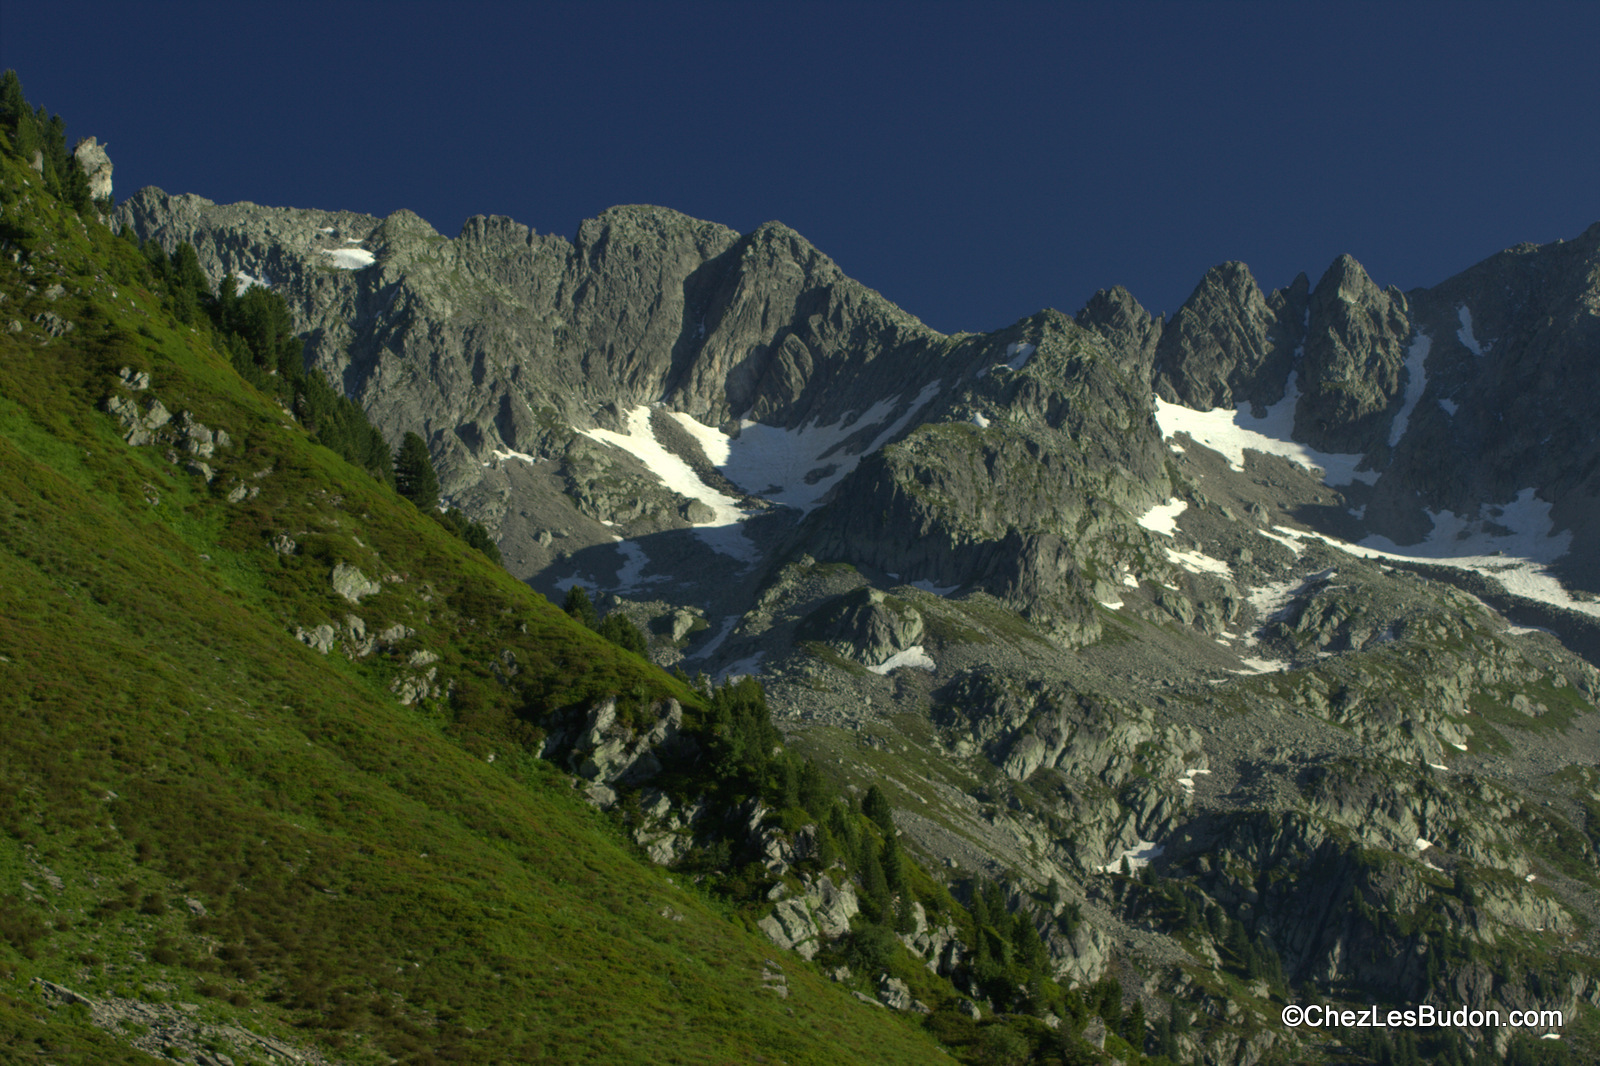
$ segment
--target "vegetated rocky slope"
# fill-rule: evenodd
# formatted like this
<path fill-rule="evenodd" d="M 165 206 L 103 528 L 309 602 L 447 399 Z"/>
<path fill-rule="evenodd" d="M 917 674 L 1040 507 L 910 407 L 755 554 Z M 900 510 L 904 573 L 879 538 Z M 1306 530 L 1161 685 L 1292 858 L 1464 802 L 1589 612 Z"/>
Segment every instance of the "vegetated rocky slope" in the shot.
<path fill-rule="evenodd" d="M 1213 1063 L 1321 1055 L 1330 1034 L 1305 1041 L 1275 1021 L 1284 997 L 1564 1008 L 1580 1045 L 1600 989 L 1594 937 L 1600 715 L 1592 643 L 1600 437 L 1569 398 L 1595 383 L 1600 342 L 1600 226 L 1569 242 L 1508 250 L 1430 290 L 1381 290 L 1352 258 L 1266 295 L 1240 263 L 1215 268 L 1171 319 L 1152 318 L 1124 289 L 1100 293 L 1073 319 L 1047 311 L 990 335 L 939 336 L 851 280 L 792 232 L 773 224 L 744 236 L 658 208 L 615 208 L 565 242 L 498 219 L 475 219 L 448 241 L 405 212 L 388 218 L 229 205 L 144 189 L 118 211 L 141 238 L 193 242 L 207 271 L 262 277 L 294 302 L 313 362 L 336 375 L 390 435 L 422 427 L 453 499 L 497 531 L 510 569 L 542 589 L 596 585 L 653 630 L 657 661 L 710 671 L 758 671 L 794 745 L 823 756 L 844 784 L 887 788 L 902 830 L 963 894 L 975 876 L 1009 881 L 1011 908 L 1034 915 L 1064 978 L 1085 982 L 1116 974 L 1150 1013 L 1189 1026 L 1182 1054 Z M 1188 412 L 1237 406 L 1239 427 L 1276 408 L 1328 475 L 1257 449 L 1226 458 L 1177 426 Z M 1557 606 L 1531 599 L 1514 556 L 1550 563 L 1567 585 Z M 1490 553 L 1501 543 L 1507 570 L 1428 567 L 1414 561 Z M 1514 625 L 1498 612 L 1532 612 L 1553 635 Z M 771 928 L 779 943 L 802 943 L 823 929 Z M 1470 552 L 1426 536 L 1440 530 L 1469 536 Z M 1506 1032 L 1470 1034 L 1504 1050 Z"/>
<path fill-rule="evenodd" d="M 726 904 L 652 864 L 578 789 L 587 757 L 627 788 L 676 773 L 677 788 L 711 789 L 676 757 L 719 762 L 707 698 L 569 619 L 377 481 L 313 442 L 291 414 L 246 384 L 205 317 L 174 318 L 178 302 L 136 248 L 57 200 L 0 131 L 0 774 L 0 1061 L 59 1063 L 728 1062 L 772 1056 L 793 1062 L 927 1062 L 943 1053 L 927 1031 L 786 957 L 728 913 Z M 743 845 L 765 814 L 752 803 L 737 812 L 755 826 L 739 834 L 720 810 L 684 835 Z M 556 730 L 566 715 L 589 727 L 563 739 Z M 724 759 L 722 785 L 751 787 Z"/>

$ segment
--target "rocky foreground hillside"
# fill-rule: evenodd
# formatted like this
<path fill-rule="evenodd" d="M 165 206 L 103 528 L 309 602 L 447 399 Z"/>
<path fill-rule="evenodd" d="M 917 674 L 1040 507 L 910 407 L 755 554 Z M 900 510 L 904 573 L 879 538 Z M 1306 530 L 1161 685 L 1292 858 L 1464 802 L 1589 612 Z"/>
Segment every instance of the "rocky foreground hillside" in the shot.
<path fill-rule="evenodd" d="M 1569 242 L 1510 249 L 1429 290 L 1382 290 L 1351 257 L 1267 294 L 1240 263 L 1215 267 L 1174 315 L 1154 318 L 1121 288 L 1100 293 L 1073 318 L 1048 310 L 993 334 L 941 336 L 847 277 L 801 237 L 777 223 L 743 235 L 657 207 L 619 207 L 581 225 L 574 242 L 481 217 L 447 240 L 418 218 L 226 205 L 144 189 L 117 209 L 119 225 L 169 251 L 188 241 L 211 280 L 267 285 L 290 300 L 311 364 L 342 384 L 387 436 L 424 435 L 449 499 L 494 531 L 510 571 L 552 596 L 582 584 L 648 629 L 656 662 L 714 676 L 758 675 L 792 747 L 813 754 L 846 789 L 882 788 L 905 840 L 966 901 L 981 881 L 1006 885 L 1001 906 L 1035 926 L 1062 981 L 1086 987 L 1112 977 L 1153 1026 L 1148 1051 L 1208 1064 L 1387 1054 L 1376 1042 L 1421 1039 L 1440 1062 L 1478 1053 L 1591 1055 L 1600 984 L 1600 713 L 1600 569 L 1600 434 L 1575 398 L 1600 382 L 1600 225 Z M 1566 1024 L 1523 1034 L 1477 1026 L 1442 1035 L 1295 1031 L 1278 1021 L 1285 1002 L 1561 1009 Z M 763 927 L 777 944 L 810 954 L 841 933 L 841 887 L 832 881 L 776 902 Z M 627 807 L 654 859 L 671 866 L 693 847 L 693 812 L 665 794 L 638 807 L 625 786 L 597 799 Z M 907 947 L 965 986 L 978 1017 L 1028 1006 L 972 981 L 951 936 L 920 920 L 902 934 Z M 780 865 L 805 851 L 798 836 L 772 842 Z"/>

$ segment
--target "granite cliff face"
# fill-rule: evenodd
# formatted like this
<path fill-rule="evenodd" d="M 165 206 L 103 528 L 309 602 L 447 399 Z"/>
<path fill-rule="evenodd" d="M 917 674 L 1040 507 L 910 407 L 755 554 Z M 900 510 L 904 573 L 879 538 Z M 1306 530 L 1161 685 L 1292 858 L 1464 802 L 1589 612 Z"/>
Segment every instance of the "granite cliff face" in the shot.
<path fill-rule="evenodd" d="M 213 279 L 230 272 L 274 286 L 295 306 L 311 362 L 342 383 L 389 436 L 424 434 L 450 499 L 495 531 L 512 572 L 551 594 L 582 583 L 650 630 L 655 660 L 717 675 L 758 672 L 793 744 L 816 755 L 849 785 L 883 784 L 905 837 L 965 892 L 975 876 L 1007 879 L 1013 908 L 1035 918 L 1062 974 L 1083 982 L 1119 972 L 1177 1016 L 1211 1019 L 1186 1049 L 1203 1062 L 1254 1062 L 1281 1038 L 1262 1028 L 1286 985 L 1263 978 L 1245 998 L 1219 975 L 1270 953 L 1291 983 L 1408 1001 L 1444 996 L 1479 1006 L 1600 1002 L 1600 864 L 1596 858 L 1600 701 L 1600 436 L 1574 397 L 1600 381 L 1600 225 L 1572 241 L 1510 249 L 1429 290 L 1381 289 L 1350 256 L 1268 293 L 1238 262 L 1214 267 L 1170 319 L 1153 318 L 1124 288 L 1099 292 L 1074 319 L 1049 310 L 987 335 L 941 336 L 857 283 L 790 229 L 771 223 L 747 235 L 658 208 L 620 207 L 583 223 L 570 243 L 499 218 L 475 218 L 449 240 L 420 220 L 229 205 L 144 189 L 118 213 L 144 239 L 192 242 Z M 1564 959 L 1562 975 L 1531 968 L 1508 945 L 1526 941 Z"/>

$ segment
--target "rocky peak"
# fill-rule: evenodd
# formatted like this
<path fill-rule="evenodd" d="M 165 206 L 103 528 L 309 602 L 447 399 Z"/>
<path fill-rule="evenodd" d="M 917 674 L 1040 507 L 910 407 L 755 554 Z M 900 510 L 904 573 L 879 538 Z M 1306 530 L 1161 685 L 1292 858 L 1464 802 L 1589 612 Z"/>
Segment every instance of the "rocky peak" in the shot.
<path fill-rule="evenodd" d="M 1150 379 L 1157 344 L 1163 332 L 1164 323 L 1161 318 L 1151 316 L 1124 286 L 1116 286 L 1111 289 L 1097 291 L 1075 318 L 1077 325 L 1100 335 L 1111 349 L 1127 362 L 1130 374 L 1141 380 Z"/>
<path fill-rule="evenodd" d="M 1292 347 L 1284 343 L 1290 336 L 1279 327 L 1279 319 L 1245 264 L 1230 261 L 1208 270 L 1192 294 L 1163 331 L 1154 356 L 1155 389 L 1163 398 L 1200 410 L 1230 407 L 1243 397 L 1266 403 L 1280 394 L 1292 360 Z"/>
<path fill-rule="evenodd" d="M 1364 453 L 1387 447 L 1388 428 L 1403 389 L 1406 346 L 1411 330 L 1406 298 L 1396 289 L 1381 290 L 1349 254 L 1338 256 L 1310 295 L 1308 331 L 1300 371 L 1301 396 L 1296 413 L 1296 437 L 1321 450 L 1336 453 Z"/>

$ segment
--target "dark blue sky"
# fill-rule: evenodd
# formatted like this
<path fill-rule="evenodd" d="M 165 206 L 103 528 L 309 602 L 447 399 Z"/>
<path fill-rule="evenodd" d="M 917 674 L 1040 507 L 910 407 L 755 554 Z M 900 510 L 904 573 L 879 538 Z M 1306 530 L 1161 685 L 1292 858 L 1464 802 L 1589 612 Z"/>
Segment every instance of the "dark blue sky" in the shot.
<path fill-rule="evenodd" d="M 89 3 L 0 0 L 0 66 L 16 67 L 31 100 L 65 116 L 70 139 L 92 133 L 109 143 L 119 198 L 147 184 L 215 199 L 384 213 L 407 206 L 452 237 L 468 215 L 495 212 L 570 238 L 580 221 L 615 203 L 659 203 L 746 231 L 771 218 L 791 224 L 853 275 L 942 331 L 993 329 L 1048 305 L 1075 312 L 1097 288 L 1125 284 L 1154 312 L 1175 310 L 1209 265 L 1241 258 L 1268 289 L 1306 270 L 1314 281 L 1339 252 L 1352 252 L 1382 285 L 1427 286 L 1512 243 L 1572 237 L 1600 218 L 1600 4 L 1324 3 L 596 3 Z"/>

